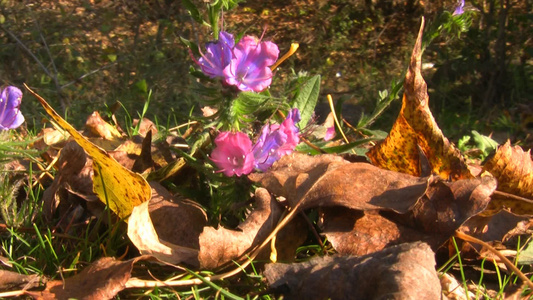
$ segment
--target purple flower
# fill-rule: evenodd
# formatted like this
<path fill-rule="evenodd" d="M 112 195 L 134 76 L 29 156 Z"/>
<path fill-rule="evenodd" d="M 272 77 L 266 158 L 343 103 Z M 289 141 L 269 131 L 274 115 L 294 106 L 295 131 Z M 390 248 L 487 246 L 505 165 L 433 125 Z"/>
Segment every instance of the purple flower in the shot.
<path fill-rule="evenodd" d="M 0 130 L 14 129 L 20 126 L 24 121 L 24 117 L 20 111 L 20 107 L 22 96 L 21 90 L 16 87 L 12 86 L 8 86 L 1 91 L 0 98 Z"/>
<path fill-rule="evenodd" d="M 276 124 L 270 125 L 265 125 L 262 129 L 261 135 L 257 141 L 253 148 L 253 153 L 255 160 L 254 167 L 261 171 L 265 171 L 276 161 L 283 156 L 292 153 L 299 142 L 299 130 L 294 124 L 300 121 L 300 114 L 298 109 L 294 108 L 289 113 L 287 117 L 281 125 Z"/>
<path fill-rule="evenodd" d="M 464 0 L 460 0 L 452 15 L 460 15 L 464 13 L 464 8 L 465 2 Z"/>
<path fill-rule="evenodd" d="M 212 78 L 220 77 L 224 77 L 223 71 L 230 62 L 233 56 L 232 51 L 235 45 L 235 43 L 233 35 L 223 31 L 219 32 L 219 37 L 217 41 L 213 41 L 206 43 L 206 52 L 197 62 L 200 67 L 205 74 Z"/>
<path fill-rule="evenodd" d="M 216 147 L 212 152 L 211 159 L 225 176 L 229 177 L 235 175 L 240 176 L 244 174 L 248 174 L 253 170 L 254 164 L 254 158 L 251 151 L 252 147 L 252 143 L 250 139 L 246 134 L 239 132 L 234 133 L 226 131 L 219 134 L 215 140 Z"/>
<path fill-rule="evenodd" d="M 287 136 L 282 132 L 278 130 L 279 125 L 270 125 L 266 124 L 262 129 L 261 134 L 253 148 L 253 153 L 255 161 L 254 166 L 257 169 L 261 171 L 265 171 L 276 161 L 281 157 L 277 151 L 287 140 Z"/>
<path fill-rule="evenodd" d="M 233 50 L 233 57 L 228 66 L 224 69 L 223 73 L 225 77 L 225 82 L 230 85 L 235 85 L 240 91 L 249 91 L 260 92 L 267 88 L 271 83 L 272 79 L 272 72 L 270 68 L 276 61 L 279 54 L 279 50 L 276 44 L 268 41 L 264 42 L 259 42 L 255 37 L 249 36 L 245 36 L 237 44 Z"/>

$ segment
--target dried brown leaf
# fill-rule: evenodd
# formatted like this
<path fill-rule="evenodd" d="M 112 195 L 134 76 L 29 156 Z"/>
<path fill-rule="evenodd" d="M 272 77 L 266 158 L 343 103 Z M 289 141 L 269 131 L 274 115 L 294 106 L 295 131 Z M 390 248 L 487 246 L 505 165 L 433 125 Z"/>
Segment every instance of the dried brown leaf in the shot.
<path fill-rule="evenodd" d="M 128 221 L 128 236 L 132 242 L 142 254 L 149 254 L 164 262 L 173 264 L 184 263 L 194 266 L 199 266 L 198 257 L 198 250 L 199 248 L 198 237 L 202 231 L 207 221 L 205 213 L 198 205 L 188 201 L 179 201 L 175 199 L 162 186 L 155 182 L 151 182 L 153 196 L 151 200 L 135 207 Z M 169 222 L 169 220 L 180 220 L 177 222 Z"/>
<path fill-rule="evenodd" d="M 528 230 L 533 227 L 533 220 L 528 217 L 515 215 L 506 211 L 501 211 L 493 216 L 475 216 L 463 224 L 460 229 L 463 232 L 484 241 L 488 242 L 493 241 L 504 242 L 517 236 L 518 235 L 523 235 L 528 234 Z"/>
<path fill-rule="evenodd" d="M 128 236 L 142 254 L 150 254 L 164 262 L 173 264 L 184 263 L 198 267 L 211 269 L 219 267 L 240 257 L 256 245 L 263 241 L 277 224 L 282 212 L 281 206 L 272 199 L 270 194 L 265 189 L 259 188 L 255 195 L 256 206 L 243 223 L 235 230 L 224 228 L 216 228 L 205 226 L 207 219 L 205 214 L 198 205 L 191 202 L 175 200 L 165 189 L 155 183 L 151 183 L 154 188 L 154 197 L 149 203 L 141 205 L 135 208 L 128 222 Z M 279 233 L 276 245 L 279 250 L 279 259 L 286 259 L 293 256 L 296 249 L 305 238 L 301 233 L 304 229 L 301 222 L 293 222 Z M 179 220 L 179 222 L 168 222 L 169 219 Z"/>
<path fill-rule="evenodd" d="M 297 153 L 284 157 L 274 164 L 273 169 L 265 173 L 256 173 L 249 175 L 250 180 L 260 183 L 272 193 L 286 197 L 292 207 L 302 200 L 301 209 L 323 206 L 342 206 L 353 209 L 364 210 L 382 209 L 405 213 L 411 209 L 418 199 L 424 195 L 428 185 L 429 178 L 422 178 L 381 169 L 366 163 L 350 163 L 341 159 L 334 155 L 309 156 L 304 154 Z"/>
<path fill-rule="evenodd" d="M 267 264 L 264 274 L 274 291 L 282 291 L 286 299 L 441 299 L 441 288 L 435 268 L 434 254 L 427 244 L 418 242 L 390 247 L 382 251 L 361 257 L 345 256 L 334 256 L 318 257 L 306 262 L 294 264 Z"/>
<path fill-rule="evenodd" d="M 63 281 L 59 280 L 55 280 L 48 283 L 45 290 L 41 291 L 27 291 L 26 293 L 31 296 L 38 299 L 81 299 L 92 300 L 111 299 L 119 292 L 125 288 L 125 284 L 131 276 L 133 265 L 136 261 L 147 258 L 142 256 L 137 258 L 125 261 L 117 261 L 113 258 L 109 257 L 104 257 L 85 268 L 78 274 Z"/>
<path fill-rule="evenodd" d="M 143 137 L 144 137 L 150 132 L 153 136 L 157 135 L 158 131 L 155 124 L 150 120 L 146 118 L 143 118 L 139 127 L 138 134 Z M 140 119 L 134 119 L 132 123 L 133 128 L 134 127 L 138 126 L 139 120 Z"/>
<path fill-rule="evenodd" d="M 496 180 L 491 176 L 484 176 L 479 178 L 459 180 L 454 182 L 449 183 L 438 181 L 432 184 L 423 198 L 416 204 L 413 210 L 413 217 L 415 221 L 415 226 L 424 232 L 449 236 L 467 220 L 483 211 L 490 201 L 490 197 L 496 188 Z"/>
<path fill-rule="evenodd" d="M 96 110 L 88 118 L 85 125 L 87 132 L 87 136 L 97 137 L 101 137 L 105 140 L 113 141 L 122 139 L 122 134 L 112 125 L 106 122 Z"/>
<path fill-rule="evenodd" d="M 45 279 L 36 274 L 29 275 L 25 275 L 5 270 L 0 270 L 0 291 L 10 290 L 15 289 L 26 289 L 36 287 L 38 287 L 43 279 Z"/>
<path fill-rule="evenodd" d="M 338 253 L 345 255 L 351 255 L 360 256 L 380 251 L 389 246 L 395 245 L 407 242 L 422 241 L 427 241 L 431 246 L 443 241 L 433 236 L 428 235 L 415 229 L 394 222 L 381 215 L 376 211 L 359 211 L 347 209 L 342 207 L 323 208 L 323 220 L 322 231 Z"/>
<path fill-rule="evenodd" d="M 69 202 L 69 192 L 78 195 L 84 199 L 93 201 L 98 200 L 92 189 L 92 161 L 81 147 L 74 141 L 69 141 L 62 149 L 57 164 L 58 170 L 51 185 L 43 192 L 43 212 L 46 220 L 50 221 L 56 209 L 62 202 L 64 206 L 70 207 L 72 203 Z"/>
<path fill-rule="evenodd" d="M 490 176 L 477 179 L 460 180 L 450 183 L 445 183 L 438 180 L 432 182 L 424 195 L 408 213 L 400 214 L 390 211 L 364 211 L 349 210 L 340 207 L 324 210 L 323 231 L 337 251 L 344 254 L 361 255 L 378 251 L 392 245 L 420 240 L 429 244 L 435 249 L 448 239 L 460 225 L 471 217 L 476 215 L 485 208 L 496 185 L 495 180 Z"/>
<path fill-rule="evenodd" d="M 199 259 L 202 268 L 212 269 L 221 266 L 238 258 L 248 251 L 254 246 L 260 244 L 270 233 L 276 226 L 282 213 L 282 209 L 279 204 L 275 201 L 266 189 L 258 188 L 255 194 L 255 205 L 254 209 L 242 224 L 239 225 L 237 230 L 222 228 L 215 229 L 211 227 L 205 227 L 203 232 L 200 236 L 200 250 Z M 301 231 L 295 231 L 293 225 L 301 230 L 301 226 L 294 223 L 290 224 L 279 235 L 284 237 L 277 240 L 278 247 L 285 248 L 284 252 L 289 254 L 283 255 L 279 255 L 281 259 L 285 259 L 287 255 L 293 256 L 296 249 L 305 239 L 305 235 L 301 235 Z M 287 249 L 288 245 L 292 246 Z"/>

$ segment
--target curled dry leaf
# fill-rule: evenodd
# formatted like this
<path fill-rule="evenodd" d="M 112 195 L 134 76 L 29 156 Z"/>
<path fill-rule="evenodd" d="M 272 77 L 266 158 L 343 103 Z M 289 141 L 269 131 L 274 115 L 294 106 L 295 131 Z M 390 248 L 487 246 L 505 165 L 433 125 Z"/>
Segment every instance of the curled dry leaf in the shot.
<path fill-rule="evenodd" d="M 512 147 L 509 142 L 498 148 L 494 156 L 487 160 L 482 169 L 491 173 L 498 181 L 498 190 L 507 193 L 516 195 L 527 199 L 504 197 L 500 195 L 495 195 L 489 206 L 485 214 L 487 215 L 496 213 L 503 208 L 508 210 L 515 214 L 522 215 L 533 216 L 533 163 L 530 151 L 524 152 L 522 148 L 518 146 Z"/>
<path fill-rule="evenodd" d="M 145 137 L 148 133 L 149 132 L 154 136 L 158 134 L 158 131 L 155 124 L 150 120 L 146 118 L 143 118 L 140 125 L 138 125 L 139 121 L 139 119 L 134 119 L 132 123 L 133 128 L 134 127 L 139 126 L 139 128 L 138 132 L 140 136 Z"/>
<path fill-rule="evenodd" d="M 69 207 L 74 203 L 68 203 L 69 194 L 74 194 L 86 200 L 92 201 L 97 200 L 96 196 L 92 190 L 92 160 L 88 158 L 84 150 L 74 141 L 69 141 L 62 149 L 57 163 L 58 171 L 51 185 L 43 192 L 43 213 L 46 220 L 50 221 L 57 207 L 62 203 L 65 207 Z"/>
<path fill-rule="evenodd" d="M 460 227 L 460 231 L 484 241 L 490 242 L 495 241 L 499 243 L 504 243 L 512 239 L 515 239 L 514 245 L 516 245 L 517 236 L 523 235 L 528 236 L 530 235 L 530 229 L 533 228 L 533 221 L 531 218 L 523 216 L 518 216 L 503 210 L 494 215 L 488 216 L 479 215 L 472 218 L 466 222 Z M 477 250 L 481 250 L 481 246 L 473 244 L 472 246 Z"/>
<path fill-rule="evenodd" d="M 156 182 L 151 182 L 153 196 L 151 200 L 135 207 L 128 221 L 128 236 L 132 242 L 142 254 L 149 254 L 164 262 L 173 264 L 184 263 L 194 266 L 199 266 L 198 256 L 199 250 L 199 246 L 198 237 L 202 231 L 207 222 L 207 217 L 204 212 L 197 204 L 187 201 L 177 201 L 166 189 Z M 175 222 L 169 222 L 169 220 L 175 220 Z"/>
<path fill-rule="evenodd" d="M 367 154 L 373 164 L 382 168 L 418 176 L 421 176 L 421 166 L 419 160 L 419 149 L 423 152 L 431 167 L 432 171 L 444 179 L 459 179 L 472 177 L 459 150 L 452 145 L 439 128 L 429 108 L 429 97 L 427 93 L 427 85 L 421 74 L 422 39 L 424 24 L 423 19 L 412 54 L 410 64 L 404 82 L 404 93 L 401 110 L 398 117 L 386 139 L 371 149 Z"/>
<path fill-rule="evenodd" d="M 480 213 L 486 208 L 497 185 L 496 180 L 491 176 L 484 176 L 479 178 L 460 180 L 449 183 L 438 181 L 431 185 L 426 194 L 414 207 L 412 213 L 416 228 L 420 228 L 423 232 L 433 234 L 442 234 L 448 237 L 466 221 L 470 218 Z"/>
<path fill-rule="evenodd" d="M 276 195 L 285 196 L 293 208 L 299 201 L 302 209 L 324 206 L 342 206 L 353 209 L 362 210 L 384 209 L 402 213 L 408 212 L 412 207 L 425 193 L 429 183 L 429 178 L 414 177 L 410 175 L 381 169 L 366 163 L 350 163 L 335 155 L 326 155 L 310 156 L 299 153 L 294 153 L 283 157 L 275 163 L 272 169 L 265 173 L 255 173 L 248 175 L 251 180 L 260 184 Z"/>
<path fill-rule="evenodd" d="M 106 140 L 112 140 L 110 141 L 118 140 L 122 140 L 122 134 L 112 125 L 106 122 L 96 110 L 88 118 L 85 125 L 87 132 L 86 136 L 100 137 Z"/>
<path fill-rule="evenodd" d="M 258 188 L 255 193 L 255 206 L 253 211 L 249 214 L 244 222 L 238 226 L 237 230 L 222 228 L 215 229 L 211 227 L 205 227 L 203 232 L 200 236 L 200 249 L 199 260 L 203 268 L 211 269 L 219 267 L 240 257 L 256 245 L 260 244 L 271 232 L 276 226 L 282 213 L 282 208 L 272 197 L 266 189 L 262 188 Z M 305 224 L 296 219 L 285 227 L 278 235 L 276 246 L 278 253 L 278 259 L 283 260 L 293 259 L 296 248 L 305 241 L 306 236 L 301 234 L 305 229 Z"/>
<path fill-rule="evenodd" d="M 294 264 L 267 264 L 264 274 L 271 288 L 284 294 L 285 299 L 441 299 L 441 288 L 435 268 L 434 254 L 428 245 L 420 242 L 415 243 L 397 245 L 375 253 L 361 257 L 345 256 L 330 256 L 314 258 L 306 262 Z"/>

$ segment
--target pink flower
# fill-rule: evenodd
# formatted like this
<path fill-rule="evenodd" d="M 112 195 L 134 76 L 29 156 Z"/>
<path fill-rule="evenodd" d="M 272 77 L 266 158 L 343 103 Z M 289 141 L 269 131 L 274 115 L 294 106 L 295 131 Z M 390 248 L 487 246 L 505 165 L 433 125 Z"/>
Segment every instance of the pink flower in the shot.
<path fill-rule="evenodd" d="M 267 88 L 272 83 L 272 72 L 270 68 L 276 61 L 279 54 L 279 50 L 276 44 L 268 41 L 264 42 L 259 42 L 255 37 L 249 36 L 244 36 L 237 44 L 233 50 L 233 57 L 228 65 L 223 72 L 227 84 L 236 86 L 240 91 L 249 91 L 260 92 Z"/>
<path fill-rule="evenodd" d="M 332 126 L 327 128 L 326 131 L 324 138 L 325 141 L 329 141 L 335 137 L 336 133 L 335 129 L 335 125 Z"/>
<path fill-rule="evenodd" d="M 221 132 L 214 141 L 216 146 L 211 155 L 211 159 L 224 175 L 229 177 L 235 175 L 240 176 L 244 174 L 248 174 L 253 170 L 254 164 L 254 158 L 251 151 L 252 147 L 252 143 L 250 139 L 246 134 L 239 132 L 234 133 L 226 131 L 227 132 Z"/>
<path fill-rule="evenodd" d="M 284 133 L 287 137 L 286 141 L 277 151 L 280 157 L 286 155 L 291 154 L 299 143 L 300 142 L 299 131 L 295 124 L 299 122 L 301 118 L 298 108 L 293 108 L 288 114 L 286 118 L 279 127 L 279 131 Z"/>

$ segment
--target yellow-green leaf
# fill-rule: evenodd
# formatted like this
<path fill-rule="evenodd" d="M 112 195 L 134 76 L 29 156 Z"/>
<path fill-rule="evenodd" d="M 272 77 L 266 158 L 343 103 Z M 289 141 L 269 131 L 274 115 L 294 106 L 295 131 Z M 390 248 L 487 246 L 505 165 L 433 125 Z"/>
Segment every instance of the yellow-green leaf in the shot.
<path fill-rule="evenodd" d="M 151 189 L 148 183 L 142 176 L 127 169 L 121 165 L 104 150 L 92 143 L 61 117 L 54 110 L 44 99 L 25 85 L 29 92 L 37 98 L 46 111 L 59 126 L 68 132 L 81 147 L 92 157 L 94 174 L 93 179 L 93 190 L 100 200 L 108 206 L 119 218 L 124 219 L 131 214 L 134 207 L 143 203 L 151 198 Z"/>

